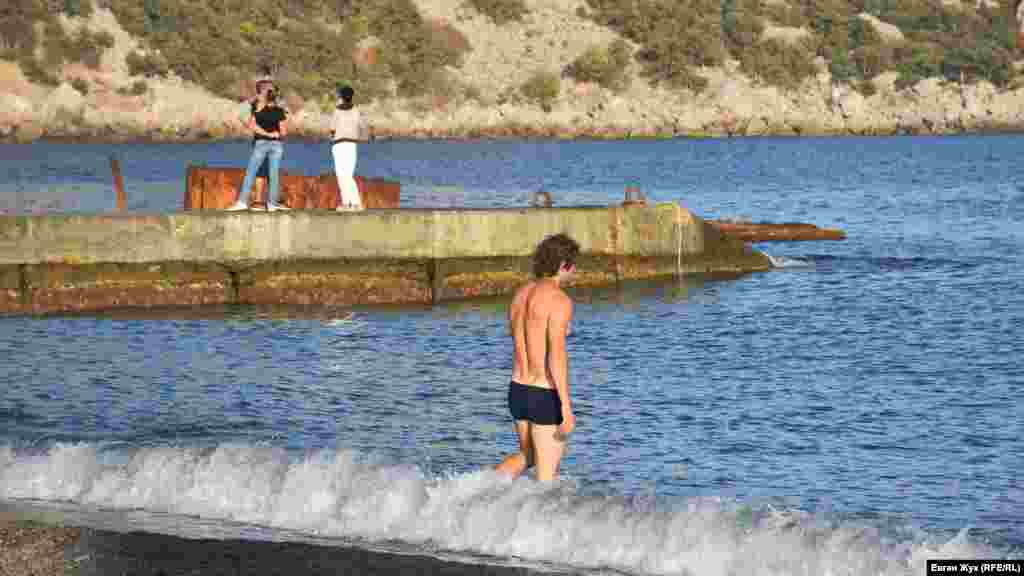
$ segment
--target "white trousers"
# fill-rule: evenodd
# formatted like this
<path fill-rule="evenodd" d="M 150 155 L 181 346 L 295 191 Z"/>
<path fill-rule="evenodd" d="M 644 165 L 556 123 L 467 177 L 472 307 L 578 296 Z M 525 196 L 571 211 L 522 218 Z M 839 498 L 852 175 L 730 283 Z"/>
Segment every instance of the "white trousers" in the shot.
<path fill-rule="evenodd" d="M 339 142 L 332 145 L 332 150 L 335 172 L 341 196 L 340 200 L 342 206 L 363 207 L 357 185 L 353 177 L 357 158 L 357 148 L 355 142 Z"/>

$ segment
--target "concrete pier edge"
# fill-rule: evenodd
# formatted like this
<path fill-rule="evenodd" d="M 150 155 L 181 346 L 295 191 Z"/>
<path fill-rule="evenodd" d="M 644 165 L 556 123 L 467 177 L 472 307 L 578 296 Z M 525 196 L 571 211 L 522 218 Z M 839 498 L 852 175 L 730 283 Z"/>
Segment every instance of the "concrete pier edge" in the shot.
<path fill-rule="evenodd" d="M 386 303 L 429 303 L 510 292 L 530 278 L 532 251 L 545 236 L 563 231 L 579 241 L 582 252 L 575 285 L 611 284 L 625 280 L 703 272 L 750 272 L 770 269 L 769 259 L 743 241 L 722 235 L 716 228 L 675 202 L 650 205 L 485 209 L 386 209 L 349 213 L 314 210 L 269 213 L 251 212 L 195 211 L 164 214 L 75 214 L 0 216 L 0 314 L 41 314 L 118 308 L 240 303 L 340 306 Z"/>

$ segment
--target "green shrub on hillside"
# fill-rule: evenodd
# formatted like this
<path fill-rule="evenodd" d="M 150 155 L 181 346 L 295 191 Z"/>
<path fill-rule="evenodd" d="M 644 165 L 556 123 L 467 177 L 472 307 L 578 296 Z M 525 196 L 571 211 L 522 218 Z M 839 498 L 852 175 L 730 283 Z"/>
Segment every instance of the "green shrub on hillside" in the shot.
<path fill-rule="evenodd" d="M 510 22 L 519 21 L 528 13 L 528 9 L 523 0 L 465 0 L 467 4 L 480 13 L 486 16 L 500 26 Z"/>
<path fill-rule="evenodd" d="M 69 16 L 87 18 L 91 16 L 94 9 L 91 0 L 63 0 L 63 12 Z"/>
<path fill-rule="evenodd" d="M 759 40 L 764 30 L 764 21 L 752 13 L 731 13 L 723 17 L 722 26 L 723 35 L 732 53 L 738 54 L 753 47 Z"/>
<path fill-rule="evenodd" d="M 882 44 L 873 44 L 875 45 L 863 46 L 850 51 L 840 50 L 835 50 L 829 59 L 829 70 L 834 81 L 857 85 L 860 81 L 869 80 L 882 73 L 894 67 L 893 47 Z"/>
<path fill-rule="evenodd" d="M 855 47 L 851 41 L 862 30 L 855 20 L 859 20 L 851 4 L 843 0 L 801 0 L 801 5 L 808 24 L 808 28 L 813 32 L 811 45 L 817 55 L 827 58 L 838 51 L 848 51 Z M 854 30 L 849 29 L 852 23 Z"/>
<path fill-rule="evenodd" d="M 875 77 L 884 72 L 895 68 L 896 60 L 893 47 L 883 44 L 878 44 L 859 47 L 850 53 L 850 59 L 856 68 L 855 79 L 868 80 Z"/>
<path fill-rule="evenodd" d="M 614 91 L 620 91 L 629 86 L 628 68 L 631 58 L 631 50 L 626 40 L 618 39 L 607 46 L 595 46 L 588 49 L 565 68 L 563 74 L 579 82 L 592 82 Z"/>
<path fill-rule="evenodd" d="M 142 2 L 132 2 L 128 0 L 105 0 L 108 6 L 114 14 L 120 26 L 129 33 L 145 41 L 146 39 L 145 20 Z"/>
<path fill-rule="evenodd" d="M 961 32 L 938 39 L 944 50 L 942 67 L 942 74 L 949 80 L 972 82 L 985 79 L 998 86 L 1005 86 L 1013 76 L 1012 66 L 1019 53 L 1016 43 L 1016 24 L 1005 4 L 995 8 L 990 8 L 984 3 L 975 11 L 953 11 L 962 21 L 957 28 Z"/>
<path fill-rule="evenodd" d="M 895 83 L 895 87 L 900 90 L 912 86 L 921 80 L 940 75 L 942 56 L 942 49 L 938 45 L 911 42 L 896 48 L 896 71 L 900 74 Z"/>
<path fill-rule="evenodd" d="M 871 12 L 882 20 L 898 26 L 905 35 L 912 37 L 917 33 L 930 31 L 948 33 L 956 33 L 963 20 L 942 3 L 931 0 L 891 0 L 887 2 L 876 2 L 871 8 Z"/>
<path fill-rule="evenodd" d="M 6 0 L 7 6 L 0 9 L 0 55 L 7 58 L 20 56 L 25 53 L 31 53 L 36 43 L 36 34 L 33 24 L 45 18 L 46 13 L 37 0 Z"/>
<path fill-rule="evenodd" d="M 853 16 L 848 21 L 844 29 L 848 38 L 838 46 L 830 45 L 825 47 L 825 54 L 833 81 L 856 84 L 860 81 L 872 78 L 889 68 L 892 63 L 891 50 L 885 47 L 879 34 L 873 25 L 858 16 Z"/>
<path fill-rule="evenodd" d="M 85 17 L 100 5 L 112 10 L 124 28 L 139 38 L 145 48 L 127 58 L 131 73 L 149 77 L 173 73 L 226 97 L 238 97 L 238 88 L 269 66 L 292 103 L 313 98 L 330 103 L 337 82 L 352 83 L 360 99 L 431 96 L 422 101 L 444 102 L 466 93 L 447 71 L 460 66 L 470 47 L 464 35 L 448 23 L 424 20 L 413 0 L 220 0 L 214 3 L 187 0 L 35 0 L 2 0 L 0 10 L 0 57 L 17 60 L 24 74 L 35 82 L 56 83 L 62 65 L 76 61 L 95 67 L 113 39 L 87 29 L 70 34 L 57 24 L 59 14 Z M 925 77 L 942 77 L 954 82 L 988 81 L 1002 87 L 1014 81 L 1013 62 L 1021 59 L 1010 0 L 996 0 L 1000 5 L 965 3 L 957 5 L 936 0 L 791 0 L 769 3 L 756 0 L 588 0 L 576 13 L 611 28 L 638 48 L 632 57 L 626 40 L 590 50 L 564 69 L 565 76 L 618 89 L 627 84 L 628 61 L 635 57 L 644 76 L 655 84 L 698 91 L 706 85 L 700 67 L 721 65 L 726 57 L 738 60 L 744 72 L 764 82 L 792 88 L 815 71 L 810 59 L 817 55 L 825 59 L 834 79 L 861 90 L 874 90 L 869 80 L 885 71 L 898 71 L 897 87 L 906 87 Z M 528 13 L 524 0 L 461 0 L 499 24 L 521 19 Z M 768 23 L 806 28 L 812 37 L 798 47 L 760 39 Z M 887 45 L 872 26 L 857 15 L 864 11 L 899 27 L 907 41 Z M 536 82 L 509 90 L 550 104 L 558 97 L 539 97 L 558 82 Z M 364 58 L 366 46 L 373 46 L 373 58 Z"/>
<path fill-rule="evenodd" d="M 645 73 L 655 82 L 688 89 L 693 89 L 703 85 L 693 68 L 720 65 L 726 55 L 720 23 L 720 17 L 713 15 L 704 16 L 706 8 L 695 2 L 688 7 L 684 3 L 673 5 L 671 9 L 651 10 L 644 18 L 654 23 L 638 56 L 645 64 Z"/>
<path fill-rule="evenodd" d="M 849 83 L 859 77 L 859 71 L 855 63 L 850 57 L 848 52 L 844 50 L 834 50 L 829 61 L 829 70 L 833 82 L 845 83 Z"/>
<path fill-rule="evenodd" d="M 281 88 L 286 91 L 294 91 L 303 98 L 314 98 L 325 92 L 331 92 L 340 78 L 351 79 L 355 74 L 355 65 L 351 58 L 357 44 L 351 35 L 342 36 L 322 25 L 303 23 L 290 20 L 283 22 L 276 34 L 267 34 L 262 44 L 266 51 L 257 51 L 250 70 L 257 70 L 264 65 L 276 71 L 275 75 Z M 253 73 L 243 68 L 238 78 L 252 77 Z M 354 87 L 361 92 L 364 86 L 353 83 Z"/>
<path fill-rule="evenodd" d="M 52 86 L 58 84 L 57 69 L 50 64 L 55 61 L 64 63 L 65 53 L 66 35 L 61 27 L 57 25 L 54 14 L 44 0 L 6 0 L 6 5 L 0 8 L 0 58 L 16 60 L 23 74 L 30 82 Z M 57 37 L 57 42 L 52 42 L 52 53 L 48 54 L 45 44 L 47 35 Z M 36 54 L 42 43 L 44 61 L 40 62 Z M 44 35 L 39 35 L 39 27 L 44 31 Z"/>
<path fill-rule="evenodd" d="M 840 27 L 844 30 L 851 17 L 855 14 L 851 4 L 843 0 L 800 0 L 799 4 L 802 6 L 804 15 L 807 19 L 809 27 L 816 33 L 822 36 L 827 36 Z"/>
<path fill-rule="evenodd" d="M 140 96 L 146 93 L 148 87 L 145 81 L 141 80 L 137 80 L 129 87 L 121 87 L 117 89 L 118 94 L 129 96 Z"/>
<path fill-rule="evenodd" d="M 114 45 L 114 38 L 109 32 L 103 31 L 95 32 L 84 28 L 71 38 L 71 50 L 78 55 L 78 60 L 90 68 L 95 69 L 99 67 L 101 58 L 104 52 Z"/>
<path fill-rule="evenodd" d="M 43 65 L 52 70 L 56 71 L 66 63 L 75 62 L 80 62 L 93 69 L 98 68 L 102 54 L 109 48 L 113 46 L 114 40 L 111 34 L 104 31 L 96 32 L 84 27 L 73 33 L 68 33 L 57 18 L 48 18 L 43 27 Z"/>
<path fill-rule="evenodd" d="M 721 22 L 721 8 L 718 0 L 641 0 L 635 3 L 621 0 L 587 0 L 594 20 L 615 30 L 640 45 L 635 58 L 643 65 L 643 74 L 656 84 L 661 83 L 674 87 L 701 90 L 706 82 L 695 72 L 694 67 L 716 65 L 724 61 L 725 51 Z"/>
<path fill-rule="evenodd" d="M 811 56 L 824 56 L 835 81 L 846 82 L 860 90 L 875 90 L 867 80 L 885 71 L 899 71 L 898 86 L 907 86 L 927 76 L 942 76 L 955 81 L 970 82 L 983 79 L 1001 86 L 1013 79 L 1012 62 L 1020 57 L 1009 0 L 999 0 L 996 8 L 983 3 L 962 8 L 935 0 L 793 0 L 783 3 L 762 4 L 748 0 L 719 0 L 711 5 L 703 0 L 587 0 L 586 16 L 626 36 L 640 46 L 636 58 L 644 64 L 644 73 L 655 83 L 692 88 L 700 83 L 693 67 L 719 64 L 724 48 L 740 62 L 743 70 L 763 81 L 791 87 L 813 72 Z M 808 56 L 779 44 L 765 44 L 759 39 L 768 21 L 784 26 L 804 27 L 813 33 L 801 49 L 811 51 Z M 887 47 L 876 29 L 857 15 L 864 11 L 899 27 L 908 41 L 901 45 Z M 707 25 L 705 16 L 717 12 L 720 16 L 717 30 Z"/>
<path fill-rule="evenodd" d="M 42 40 L 43 46 L 43 65 L 50 70 L 57 70 L 68 61 L 68 53 L 71 40 L 60 23 L 57 19 L 50 18 L 44 23 Z"/>
<path fill-rule="evenodd" d="M 981 42 L 977 44 L 957 47 L 945 52 L 940 66 L 942 74 L 946 79 L 956 82 L 973 82 L 984 79 L 989 81 L 998 86 L 1005 86 L 1009 81 L 1012 74 L 1012 62 L 1010 53 L 994 43 L 986 42 Z"/>
<path fill-rule="evenodd" d="M 654 83 L 698 91 L 703 89 L 706 83 L 695 71 L 695 67 L 719 65 L 724 57 L 724 51 L 720 43 L 707 45 L 701 44 L 707 36 L 706 29 L 690 28 L 674 34 L 662 34 L 654 41 L 649 42 L 639 50 L 637 57 L 644 68 L 644 74 Z"/>
<path fill-rule="evenodd" d="M 859 16 L 854 16 L 849 19 L 847 26 L 849 38 L 849 44 L 851 49 L 856 49 L 864 46 L 877 45 L 883 43 L 882 37 L 873 25 Z"/>
<path fill-rule="evenodd" d="M 529 101 L 539 104 L 546 111 L 550 111 L 554 102 L 558 98 L 561 89 L 559 76 L 549 72 L 542 71 L 534 74 L 520 87 L 520 93 Z"/>
<path fill-rule="evenodd" d="M 168 72 L 168 65 L 165 58 L 158 54 L 151 53 L 143 54 L 133 50 L 125 57 L 125 62 L 130 74 L 134 76 L 155 77 L 160 77 L 165 76 Z"/>
<path fill-rule="evenodd" d="M 770 84 L 791 89 L 797 88 L 804 80 L 816 72 L 807 48 L 799 44 L 795 45 L 777 39 L 769 38 L 761 41 L 756 45 L 754 50 L 744 52 L 740 61 L 742 70 L 749 76 Z"/>
<path fill-rule="evenodd" d="M 770 20 L 780 26 L 798 28 L 803 27 L 808 25 L 808 21 L 800 6 L 795 6 L 787 2 L 788 3 L 772 3 L 764 7 L 764 17 Z"/>
<path fill-rule="evenodd" d="M 411 0 L 396 0 L 368 10 L 369 32 L 381 39 L 381 59 L 395 81 L 398 95 L 408 97 L 421 95 L 427 92 L 433 74 L 447 66 L 459 67 L 469 46 L 468 40 L 448 24 L 424 22 Z"/>
<path fill-rule="evenodd" d="M 87 95 L 89 92 L 89 84 L 84 79 L 75 77 L 71 80 L 70 85 L 78 92 L 83 95 Z"/>
<path fill-rule="evenodd" d="M 738 54 L 754 45 L 760 38 L 764 29 L 764 25 L 759 2 L 751 0 L 721 0 L 721 28 L 724 39 L 731 53 Z"/>
<path fill-rule="evenodd" d="M 155 53 L 162 54 L 166 64 L 134 58 L 132 68 L 151 76 L 165 69 L 225 96 L 233 97 L 238 83 L 258 75 L 263 67 L 273 69 L 283 90 L 294 92 L 300 99 L 320 99 L 332 93 L 337 82 L 352 83 L 361 99 L 386 96 L 392 82 L 401 96 L 413 96 L 428 90 L 433 73 L 447 66 L 460 66 L 469 41 L 449 25 L 424 21 L 411 0 L 374 0 L 357 4 L 349 0 L 227 0 L 212 5 L 183 0 L 107 0 L 124 28 L 143 39 Z M 353 59 L 357 44 L 372 35 L 376 38 L 376 58 L 357 67 Z"/>
<path fill-rule="evenodd" d="M 380 39 L 381 64 L 395 83 L 399 96 L 417 96 L 427 92 L 433 74 L 447 66 L 456 67 L 461 66 L 464 55 L 469 49 L 468 40 L 448 24 L 425 22 L 411 0 L 397 0 L 391 1 L 377 0 L 379 2 L 361 6 L 359 13 L 368 25 L 367 32 Z"/>
<path fill-rule="evenodd" d="M 58 78 L 51 69 L 46 67 L 31 55 L 24 55 L 24 53 L 18 61 L 19 67 L 26 79 L 34 83 L 49 86 L 55 86 L 59 84 Z"/>
<path fill-rule="evenodd" d="M 1012 52 L 1017 50 L 1018 38 L 1018 24 L 1016 20 L 1016 10 L 1011 8 L 1016 6 L 1009 0 L 996 0 L 996 6 L 991 8 L 986 1 L 980 4 L 975 14 L 976 18 L 967 33 L 993 41 L 1002 48 Z"/>
<path fill-rule="evenodd" d="M 854 85 L 854 88 L 860 93 L 866 97 L 870 97 L 877 93 L 877 87 L 872 81 L 868 80 L 862 80 Z"/>

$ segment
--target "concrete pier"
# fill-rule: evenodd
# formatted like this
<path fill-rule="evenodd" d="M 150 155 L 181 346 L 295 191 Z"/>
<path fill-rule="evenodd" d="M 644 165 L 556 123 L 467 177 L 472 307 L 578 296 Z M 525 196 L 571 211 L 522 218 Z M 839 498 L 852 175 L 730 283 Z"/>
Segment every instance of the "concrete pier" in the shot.
<path fill-rule="evenodd" d="M 465 210 L 402 209 L 341 213 L 313 210 L 282 212 L 185 212 L 155 215 L 99 214 L 95 215 L 0 216 L 0 314 L 38 314 L 119 308 L 237 303 L 267 303 L 343 306 L 365 303 L 426 303 L 510 292 L 530 278 L 532 250 L 545 236 L 563 231 L 578 240 L 582 251 L 576 285 L 612 284 L 621 280 L 702 272 L 748 272 L 769 269 L 768 258 L 736 238 L 729 237 L 676 203 L 628 206 Z"/>

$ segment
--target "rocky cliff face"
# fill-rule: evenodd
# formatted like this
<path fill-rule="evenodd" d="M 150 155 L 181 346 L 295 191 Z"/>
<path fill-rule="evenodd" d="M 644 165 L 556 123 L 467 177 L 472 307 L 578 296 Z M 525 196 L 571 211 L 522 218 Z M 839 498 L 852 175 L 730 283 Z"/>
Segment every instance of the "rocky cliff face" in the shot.
<path fill-rule="evenodd" d="M 606 45 L 616 34 L 576 15 L 581 0 L 533 0 L 525 20 L 499 26 L 451 1 L 417 0 L 423 16 L 448 22 L 465 34 L 473 48 L 462 67 L 451 71 L 452 80 L 471 88 L 475 98 L 379 101 L 363 107 L 377 137 L 551 136 L 556 137 L 661 137 L 710 135 L 954 133 L 969 131 L 1018 130 L 1024 128 L 1024 88 L 997 89 L 989 83 L 962 86 L 931 78 L 897 92 L 892 73 L 874 78 L 877 91 L 869 97 L 833 82 L 821 61 L 818 74 L 796 91 L 783 91 L 744 76 L 733 63 L 702 71 L 710 82 L 701 94 L 653 87 L 631 70 L 632 83 L 621 93 L 563 77 L 559 96 L 548 109 L 506 96 L 536 72 L 558 73 L 590 46 Z M 60 75 L 64 82 L 55 88 L 28 83 L 15 63 L 0 61 L 0 140 L 29 141 L 42 137 L 67 138 L 183 140 L 247 136 L 241 120 L 239 102 L 213 96 L 201 88 L 177 79 L 146 79 L 129 76 L 124 59 L 137 42 L 119 26 L 109 10 L 95 10 L 89 25 L 109 31 L 116 40 L 95 71 L 79 64 L 66 67 Z M 313 102 L 300 102 L 292 110 L 292 132 L 306 137 L 326 137 L 329 114 Z M 770 29 L 767 34 L 799 36 L 799 32 Z"/>

